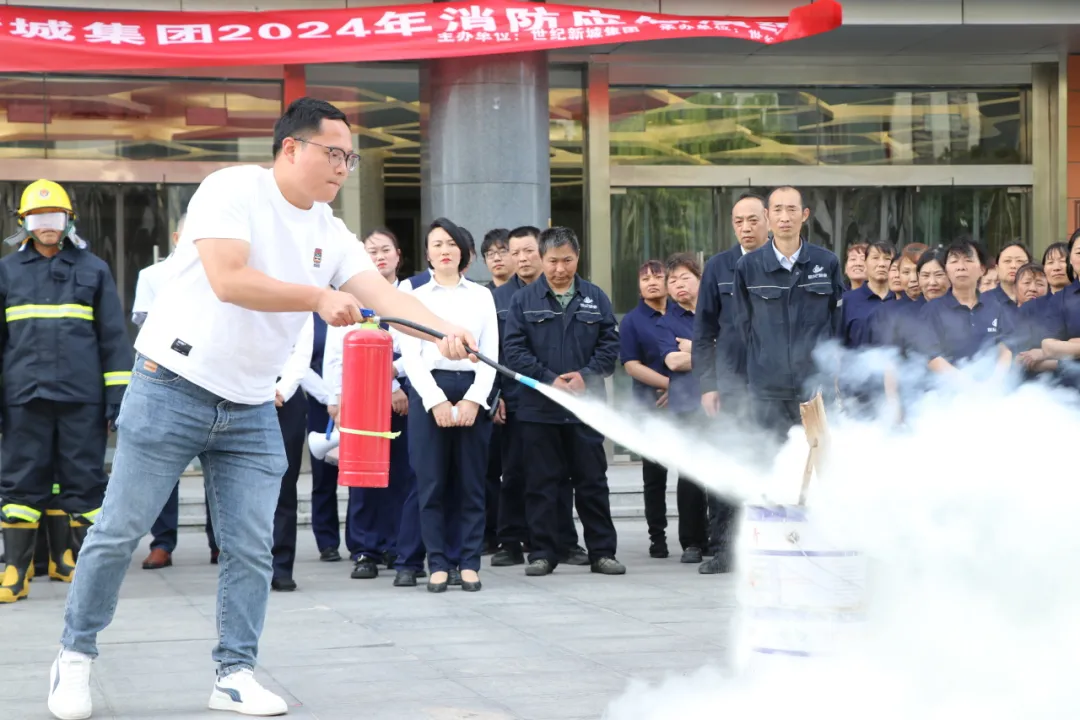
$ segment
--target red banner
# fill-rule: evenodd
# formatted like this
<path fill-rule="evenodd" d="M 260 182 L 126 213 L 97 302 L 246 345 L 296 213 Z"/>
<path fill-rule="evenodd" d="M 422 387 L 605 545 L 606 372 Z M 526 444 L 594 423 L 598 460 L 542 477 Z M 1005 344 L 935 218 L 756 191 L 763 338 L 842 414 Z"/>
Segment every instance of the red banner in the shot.
<path fill-rule="evenodd" d="M 467 1 L 342 10 L 322 9 L 257 12 L 133 12 L 110 10 L 91 11 L 0 6 L 0 72 L 44 72 L 170 68 L 178 67 L 383 61 L 494 54 L 689 37 L 730 37 L 770 45 L 829 31 L 841 25 L 841 6 L 833 0 L 822 0 L 794 9 L 788 18 L 691 17 L 502 0 Z"/>

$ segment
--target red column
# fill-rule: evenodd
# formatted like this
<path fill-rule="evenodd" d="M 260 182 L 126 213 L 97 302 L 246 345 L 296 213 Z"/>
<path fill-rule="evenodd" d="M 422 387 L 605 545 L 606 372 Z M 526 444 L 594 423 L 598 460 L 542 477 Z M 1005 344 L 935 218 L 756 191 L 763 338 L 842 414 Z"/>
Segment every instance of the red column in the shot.
<path fill-rule="evenodd" d="M 286 107 L 294 101 L 306 95 L 306 65 L 285 65 L 283 76 L 284 83 L 283 92 L 283 107 Z"/>

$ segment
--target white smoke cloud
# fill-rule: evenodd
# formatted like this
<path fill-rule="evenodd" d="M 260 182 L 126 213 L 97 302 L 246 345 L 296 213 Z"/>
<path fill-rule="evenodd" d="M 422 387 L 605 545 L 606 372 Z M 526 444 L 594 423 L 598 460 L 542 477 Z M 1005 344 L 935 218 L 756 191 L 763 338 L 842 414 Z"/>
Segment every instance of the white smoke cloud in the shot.
<path fill-rule="evenodd" d="M 1056 720 L 1080 716 L 1080 526 L 1080 482 L 1072 475 L 1070 444 L 1080 441 L 1080 404 L 1072 391 L 992 380 L 992 357 L 944 383 L 928 383 L 919 366 L 897 369 L 903 385 L 919 387 L 921 396 L 908 396 L 904 424 L 830 415 L 831 447 L 826 473 L 813 481 L 810 498 L 811 526 L 834 547 L 862 551 L 869 559 L 868 614 L 853 642 L 836 647 L 833 656 L 800 658 L 757 657 L 743 673 L 730 668 L 710 668 L 651 687 L 637 682 L 607 708 L 605 720 L 712 720 L 727 717 L 761 720 L 827 717 L 837 720 L 958 720 Z M 770 502 L 791 503 L 797 495 L 807 451 L 805 436 L 796 428 L 770 468 L 754 458 L 765 450 L 759 433 L 730 431 L 706 444 L 660 418 L 635 418 L 594 403 L 571 399 L 568 407 L 611 439 L 681 470 L 719 492 L 751 504 Z M 740 573 L 747 566 L 744 546 L 740 548 Z"/>

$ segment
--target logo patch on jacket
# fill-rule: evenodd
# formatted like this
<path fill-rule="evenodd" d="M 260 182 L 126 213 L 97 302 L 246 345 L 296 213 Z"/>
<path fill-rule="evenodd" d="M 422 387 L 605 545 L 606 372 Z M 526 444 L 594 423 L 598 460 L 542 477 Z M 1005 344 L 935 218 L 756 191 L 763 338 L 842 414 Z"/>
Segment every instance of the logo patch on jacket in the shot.
<path fill-rule="evenodd" d="M 313 256 L 313 267 L 317 268 L 321 267 L 322 257 L 322 248 L 315 248 Z"/>
<path fill-rule="evenodd" d="M 593 309 L 597 308 L 595 301 L 590 297 L 585 297 L 582 302 L 582 307 Z"/>

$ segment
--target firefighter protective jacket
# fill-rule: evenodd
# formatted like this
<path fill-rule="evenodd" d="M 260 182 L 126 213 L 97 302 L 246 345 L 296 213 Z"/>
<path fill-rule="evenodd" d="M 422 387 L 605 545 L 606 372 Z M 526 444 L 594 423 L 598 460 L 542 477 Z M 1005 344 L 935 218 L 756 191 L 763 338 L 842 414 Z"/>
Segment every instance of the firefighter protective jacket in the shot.
<path fill-rule="evenodd" d="M 3 302 L 4 315 L 0 325 L 0 351 L 2 355 L 2 382 L 5 404 L 16 405 L 39 399 L 63 402 L 114 405 L 120 403 L 131 376 L 133 354 L 125 317 L 114 281 L 106 263 L 86 249 L 80 249 L 65 239 L 63 249 L 52 258 L 45 258 L 30 241 L 19 251 L 0 259 L 0 298 Z"/>

